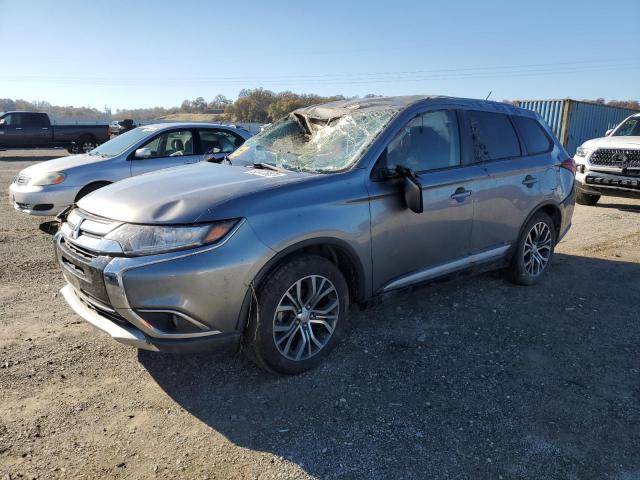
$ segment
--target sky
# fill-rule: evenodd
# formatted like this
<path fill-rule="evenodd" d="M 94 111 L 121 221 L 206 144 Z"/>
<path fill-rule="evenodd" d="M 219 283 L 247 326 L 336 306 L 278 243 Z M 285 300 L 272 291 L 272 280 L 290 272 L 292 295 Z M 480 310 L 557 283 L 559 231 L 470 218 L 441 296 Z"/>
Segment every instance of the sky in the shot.
<path fill-rule="evenodd" d="M 640 43 L 640 1 L 562 0 L 508 1 L 352 0 L 293 1 L 273 0 L 213 1 L 197 0 L 83 0 L 0 0 L 0 98 L 46 100 L 54 104 L 116 109 L 179 105 L 184 100 L 201 96 L 208 100 L 220 93 L 234 100 L 241 89 L 262 87 L 269 90 L 330 95 L 360 96 L 371 93 L 383 95 L 432 94 L 484 98 L 490 93 L 494 100 L 569 98 L 582 99 L 640 99 Z"/>

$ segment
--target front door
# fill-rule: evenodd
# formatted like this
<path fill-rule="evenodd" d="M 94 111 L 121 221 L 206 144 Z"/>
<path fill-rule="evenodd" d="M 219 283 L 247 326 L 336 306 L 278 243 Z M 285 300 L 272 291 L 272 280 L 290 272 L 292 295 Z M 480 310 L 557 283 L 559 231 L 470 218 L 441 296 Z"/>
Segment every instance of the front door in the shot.
<path fill-rule="evenodd" d="M 400 164 L 418 173 L 423 186 L 424 212 L 418 214 L 408 209 L 404 203 L 401 178 L 382 180 L 371 180 L 368 186 L 370 197 L 372 254 L 373 260 L 373 287 L 376 292 L 402 286 L 422 279 L 422 272 L 430 271 L 465 257 L 469 252 L 474 210 L 474 196 L 479 178 L 486 176 L 483 167 L 475 165 L 462 165 L 458 116 L 455 110 L 438 110 L 424 113 L 411 120 L 389 143 L 376 168 L 385 167 L 390 171 Z"/>
<path fill-rule="evenodd" d="M 28 137 L 25 130 L 24 119 L 25 115 L 22 113 L 13 113 L 6 115 L 3 119 L 4 121 L 2 131 L 0 138 L 0 145 L 10 148 L 23 148 L 34 147 L 33 142 L 29 141 Z"/>
<path fill-rule="evenodd" d="M 146 158 L 131 158 L 131 172 L 132 176 L 157 170 L 196 162 L 200 160 L 201 156 L 196 153 L 193 134 L 192 130 L 174 130 L 161 133 L 139 148 L 144 148 L 149 150 L 150 156 Z"/>

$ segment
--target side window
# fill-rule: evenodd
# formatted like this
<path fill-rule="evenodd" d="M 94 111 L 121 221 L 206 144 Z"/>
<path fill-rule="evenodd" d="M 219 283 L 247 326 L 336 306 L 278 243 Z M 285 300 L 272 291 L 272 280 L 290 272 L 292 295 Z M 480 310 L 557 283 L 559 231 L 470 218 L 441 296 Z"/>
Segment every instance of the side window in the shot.
<path fill-rule="evenodd" d="M 473 138 L 475 155 L 477 160 L 481 161 L 496 160 L 507 158 L 520 156 L 521 152 L 519 142 L 515 131 L 507 115 L 498 113 L 475 111 L 469 111 L 468 115 L 471 132 Z"/>
<path fill-rule="evenodd" d="M 19 127 L 23 126 L 23 115 L 13 113 L 15 114 L 10 114 L 5 117 L 4 116 L 5 124 L 9 126 Z"/>
<path fill-rule="evenodd" d="M 516 126 L 527 151 L 528 156 L 542 153 L 549 151 L 552 147 L 552 143 L 544 129 L 536 119 L 519 116 L 511 116 Z"/>
<path fill-rule="evenodd" d="M 188 130 L 182 131 L 174 131 L 161 134 L 139 148 L 148 148 L 151 152 L 150 158 L 157 158 L 181 156 L 193 154 L 193 137 L 192 132 Z"/>
<path fill-rule="evenodd" d="M 230 132 L 222 130 L 214 130 L 208 129 L 206 130 L 199 130 L 200 148 L 200 154 L 209 153 L 216 154 L 220 153 L 224 154 L 233 152 L 237 148 L 245 141 L 240 137 L 235 135 Z"/>
<path fill-rule="evenodd" d="M 460 165 L 460 143 L 457 116 L 455 111 L 433 111 L 420 115 L 412 120 L 392 139 L 387 148 L 387 168 L 392 169 L 399 165 L 405 166 L 417 172 L 452 167 Z"/>
<path fill-rule="evenodd" d="M 23 126 L 28 127 L 36 127 L 47 126 L 43 118 L 43 114 L 35 113 L 22 114 L 22 122 Z"/>

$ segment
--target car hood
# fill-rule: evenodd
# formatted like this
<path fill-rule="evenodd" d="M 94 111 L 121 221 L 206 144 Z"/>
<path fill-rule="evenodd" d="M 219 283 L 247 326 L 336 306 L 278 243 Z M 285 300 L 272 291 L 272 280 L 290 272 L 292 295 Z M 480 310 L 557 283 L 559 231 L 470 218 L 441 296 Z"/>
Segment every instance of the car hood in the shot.
<path fill-rule="evenodd" d="M 95 155 L 79 154 L 54 159 L 41 162 L 26 168 L 20 173 L 22 173 L 32 178 L 39 174 L 51 172 L 62 172 L 79 166 L 103 162 L 112 159 L 109 157 L 103 157 Z"/>
<path fill-rule="evenodd" d="M 589 149 L 604 148 L 625 148 L 636 149 L 640 148 L 640 136 L 613 136 L 611 137 L 605 137 L 593 139 L 586 142 L 581 146 Z"/>
<path fill-rule="evenodd" d="M 78 204 L 80 208 L 94 215 L 125 222 L 147 224 L 181 224 L 218 219 L 231 218 L 229 214 L 243 216 L 241 200 L 247 202 L 249 196 L 301 181 L 314 176 L 310 174 L 293 172 L 279 172 L 242 166 L 232 166 L 203 162 L 198 164 L 166 169 L 126 179 L 100 189 L 81 199 Z"/>

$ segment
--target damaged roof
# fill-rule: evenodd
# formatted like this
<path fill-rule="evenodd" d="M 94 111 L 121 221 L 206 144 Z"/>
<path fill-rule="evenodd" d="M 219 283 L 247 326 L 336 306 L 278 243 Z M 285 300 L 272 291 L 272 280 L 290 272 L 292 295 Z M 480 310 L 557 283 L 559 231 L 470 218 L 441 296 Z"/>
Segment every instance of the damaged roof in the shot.
<path fill-rule="evenodd" d="M 437 95 L 413 95 L 409 96 L 400 96 L 365 98 L 359 98 L 347 100 L 342 100 L 300 108 L 291 113 L 295 115 L 314 120 L 329 121 L 354 112 L 381 111 L 392 109 L 403 110 L 416 103 L 428 100 L 439 100 L 462 106 L 473 107 L 507 113 L 516 113 L 528 116 L 536 116 L 529 110 L 523 109 L 506 103 L 487 100 L 453 97 Z"/>
<path fill-rule="evenodd" d="M 293 113 L 297 115 L 320 120 L 327 120 L 341 117 L 347 114 L 357 111 L 379 111 L 393 109 L 401 110 L 419 101 L 445 97 L 434 96 L 414 95 L 412 96 L 380 97 L 370 98 L 364 98 L 336 101 L 297 109 Z"/>

